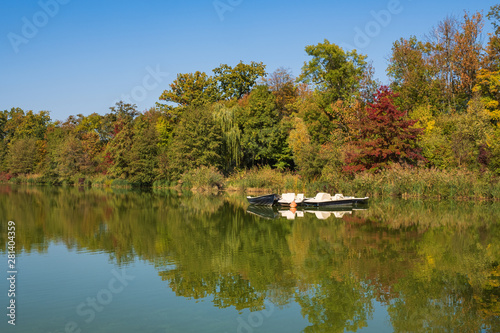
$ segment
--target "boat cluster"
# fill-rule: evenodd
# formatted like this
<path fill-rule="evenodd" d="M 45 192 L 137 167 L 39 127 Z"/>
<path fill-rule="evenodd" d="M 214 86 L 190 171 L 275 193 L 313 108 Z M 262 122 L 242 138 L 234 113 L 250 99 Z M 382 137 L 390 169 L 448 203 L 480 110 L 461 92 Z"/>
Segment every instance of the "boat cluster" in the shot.
<path fill-rule="evenodd" d="M 319 207 L 338 206 L 348 206 L 366 203 L 369 199 L 368 197 L 358 198 L 351 196 L 345 196 L 341 194 L 336 194 L 332 196 L 328 193 L 318 193 L 314 198 L 306 198 L 303 194 L 285 193 L 281 195 L 271 194 L 253 197 L 249 195 L 247 198 L 250 204 L 257 205 L 266 205 L 268 206 L 277 205 L 294 207 L 302 205 Z"/>

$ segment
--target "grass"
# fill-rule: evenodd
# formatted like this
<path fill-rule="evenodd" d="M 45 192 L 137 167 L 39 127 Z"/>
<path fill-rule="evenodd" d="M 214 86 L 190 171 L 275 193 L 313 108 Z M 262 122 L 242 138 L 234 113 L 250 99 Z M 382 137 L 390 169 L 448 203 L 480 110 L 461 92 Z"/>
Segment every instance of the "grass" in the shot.
<path fill-rule="evenodd" d="M 258 189 L 270 191 L 291 190 L 304 190 L 306 185 L 300 176 L 287 172 L 281 172 L 275 169 L 271 169 L 270 167 L 264 167 L 262 168 L 254 168 L 247 170 L 239 171 L 229 176 L 226 180 L 226 187 L 230 189 L 243 190 L 256 190 Z"/>
<path fill-rule="evenodd" d="M 319 179 L 308 182 L 296 174 L 281 172 L 268 168 L 241 171 L 230 176 L 226 181 L 227 186 L 243 190 L 259 188 L 271 191 L 285 192 L 289 191 L 300 192 L 312 195 L 318 192 L 343 193 L 349 195 L 377 197 L 386 197 L 452 199 L 500 200 L 500 178 L 489 172 L 481 173 L 458 169 L 453 170 L 423 169 L 395 167 L 376 174 L 366 172 L 358 174 L 353 178 L 349 178 L 341 174 L 334 174 L 324 175 Z"/>
<path fill-rule="evenodd" d="M 344 184 L 345 192 L 378 197 L 384 197 L 391 196 L 407 198 L 468 199 L 474 199 L 478 200 L 489 199 L 500 199 L 500 187 L 499 178 L 490 173 L 481 173 L 458 169 L 454 170 L 422 169 L 413 169 L 396 167 L 392 169 L 384 171 L 378 174 L 363 173 L 355 176 L 353 180 Z"/>

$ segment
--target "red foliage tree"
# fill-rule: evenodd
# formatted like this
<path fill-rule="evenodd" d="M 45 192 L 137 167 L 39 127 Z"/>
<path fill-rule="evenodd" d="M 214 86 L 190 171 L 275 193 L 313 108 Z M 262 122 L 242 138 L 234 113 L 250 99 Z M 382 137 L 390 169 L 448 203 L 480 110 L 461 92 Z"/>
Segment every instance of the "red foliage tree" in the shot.
<path fill-rule="evenodd" d="M 411 127 L 418 121 L 407 119 L 405 112 L 398 110 L 394 103 L 394 99 L 399 96 L 394 93 L 386 86 L 381 86 L 376 92 L 374 103 L 368 104 L 365 115 L 359 120 L 358 129 L 355 133 L 351 148 L 346 154 L 344 172 L 353 173 L 366 170 L 377 171 L 381 169 L 386 168 L 395 163 L 408 164 L 414 164 L 419 160 L 426 160 L 420 155 L 421 149 L 416 146 L 416 139 L 423 129 Z"/>

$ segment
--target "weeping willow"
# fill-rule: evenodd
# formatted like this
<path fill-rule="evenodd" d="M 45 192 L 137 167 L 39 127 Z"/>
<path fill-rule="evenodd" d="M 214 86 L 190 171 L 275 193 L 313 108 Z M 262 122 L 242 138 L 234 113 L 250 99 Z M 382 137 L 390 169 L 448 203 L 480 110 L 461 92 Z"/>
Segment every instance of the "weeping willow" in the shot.
<path fill-rule="evenodd" d="M 231 171 L 232 168 L 241 166 L 242 152 L 240 148 L 241 136 L 241 131 L 236 120 L 237 105 L 229 108 L 221 104 L 216 104 L 214 107 L 213 114 L 215 122 L 219 125 L 222 131 L 224 151 L 227 152 L 224 156 L 225 166 L 225 172 Z"/>

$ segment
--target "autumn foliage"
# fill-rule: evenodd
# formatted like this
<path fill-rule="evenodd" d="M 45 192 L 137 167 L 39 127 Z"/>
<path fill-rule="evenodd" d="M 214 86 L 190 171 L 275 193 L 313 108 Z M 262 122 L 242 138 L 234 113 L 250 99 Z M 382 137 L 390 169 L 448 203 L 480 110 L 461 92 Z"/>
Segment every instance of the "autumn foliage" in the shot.
<path fill-rule="evenodd" d="M 352 181 L 359 177 L 383 179 L 385 174 L 403 170 L 412 176 L 417 164 L 420 175 L 427 169 L 440 171 L 465 170 L 500 180 L 500 5 L 495 5 L 486 16 L 494 28 L 487 41 L 481 38 L 485 21 L 481 13 L 464 13 L 463 18 L 447 17 L 423 37 L 407 36 L 394 42 L 387 70 L 391 88 L 382 85 L 374 76 L 374 70 L 367 56 L 346 50 L 327 40 L 305 48 L 310 60 L 305 63 L 297 79 L 288 68 L 279 68 L 269 75 L 263 62 L 238 63 L 234 66 L 221 64 L 209 74 L 201 72 L 178 74 L 153 107 L 140 113 L 135 104 L 120 100 L 108 113 L 70 116 L 66 121 L 52 121 L 47 110 L 36 113 L 18 108 L 0 111 L 0 174 L 39 178 L 45 183 L 75 182 L 81 179 L 116 180 L 146 185 L 158 182 L 176 183 L 197 170 L 217 170 L 211 174 L 228 176 L 256 169 L 265 170 L 273 168 L 298 175 L 307 181 L 333 185 L 340 179 Z"/>
<path fill-rule="evenodd" d="M 371 170 L 376 171 L 387 167 L 394 163 L 407 164 L 414 164 L 419 160 L 425 160 L 420 154 L 421 149 L 416 146 L 416 140 L 422 129 L 413 127 L 417 121 L 408 119 L 405 112 L 399 110 L 394 104 L 394 98 L 398 96 L 387 87 L 383 85 L 377 92 L 374 103 L 370 103 L 366 109 L 366 114 L 362 116 L 358 123 L 358 127 L 350 148 L 346 154 L 346 165 L 343 170 L 349 173 L 367 170 Z"/>

